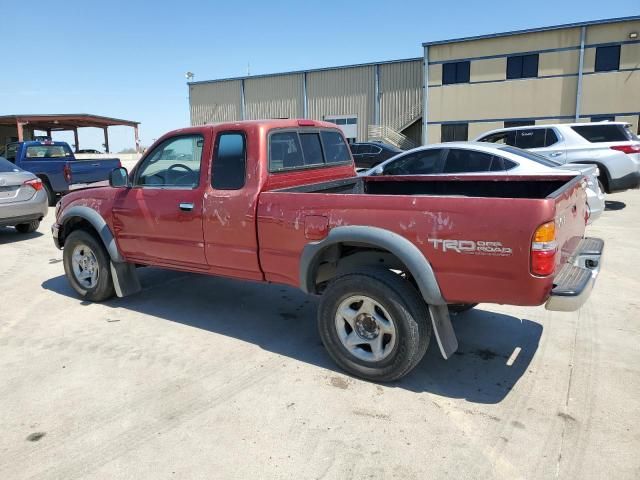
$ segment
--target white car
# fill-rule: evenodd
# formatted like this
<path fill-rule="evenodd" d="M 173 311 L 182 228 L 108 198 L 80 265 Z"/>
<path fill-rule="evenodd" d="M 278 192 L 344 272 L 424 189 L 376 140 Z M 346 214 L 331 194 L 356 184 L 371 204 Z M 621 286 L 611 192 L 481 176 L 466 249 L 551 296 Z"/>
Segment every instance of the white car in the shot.
<path fill-rule="evenodd" d="M 640 139 L 632 132 L 630 124 L 623 122 L 596 122 L 594 123 L 575 123 L 531 126 L 497 129 L 485 133 L 475 140 L 478 141 L 509 145 L 529 150 L 561 163 L 596 164 L 600 171 L 600 182 L 607 193 L 640 187 Z"/>
<path fill-rule="evenodd" d="M 393 175 L 461 175 L 468 174 L 479 175 L 483 174 L 492 175 L 498 174 L 515 175 L 558 174 L 558 169 L 567 174 L 584 175 L 587 181 L 587 201 L 590 215 L 589 224 L 602 214 L 605 206 L 604 195 L 598 183 L 599 170 L 595 165 L 587 165 L 575 164 L 565 165 L 534 153 L 507 145 L 496 145 L 491 143 L 473 142 L 448 142 L 420 147 L 404 152 L 389 159 L 369 170 L 358 173 L 362 176 Z"/>

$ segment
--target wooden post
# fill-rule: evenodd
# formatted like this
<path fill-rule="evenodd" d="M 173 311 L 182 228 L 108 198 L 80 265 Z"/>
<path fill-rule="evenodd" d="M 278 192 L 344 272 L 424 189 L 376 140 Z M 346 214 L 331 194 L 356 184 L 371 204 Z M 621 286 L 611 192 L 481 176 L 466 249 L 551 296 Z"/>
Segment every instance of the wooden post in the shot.
<path fill-rule="evenodd" d="M 78 131 L 77 127 L 74 127 L 73 129 L 74 135 L 75 149 L 76 153 L 78 152 L 79 148 L 79 142 Z"/>
<path fill-rule="evenodd" d="M 17 125 L 18 141 L 20 142 L 24 141 L 24 131 L 23 129 L 24 123 L 17 121 Z"/>
<path fill-rule="evenodd" d="M 104 137 L 105 153 L 109 153 L 109 149 L 108 132 L 108 127 L 103 127 Z"/>
<path fill-rule="evenodd" d="M 136 153 L 140 153 L 140 145 L 139 136 L 138 125 L 135 125 L 134 128 L 135 148 Z"/>

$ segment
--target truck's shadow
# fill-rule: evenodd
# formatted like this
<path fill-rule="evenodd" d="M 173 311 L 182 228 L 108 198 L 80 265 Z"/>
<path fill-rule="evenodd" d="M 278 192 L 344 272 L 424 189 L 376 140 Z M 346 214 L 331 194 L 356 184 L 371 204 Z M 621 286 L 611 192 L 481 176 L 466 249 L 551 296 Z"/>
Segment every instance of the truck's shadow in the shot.
<path fill-rule="evenodd" d="M 27 233 L 25 234 L 17 232 L 13 227 L 0 227 L 0 245 L 12 243 L 22 241 L 26 241 L 30 239 L 39 237 L 43 235 L 40 231 L 36 231 L 31 233 Z"/>
<path fill-rule="evenodd" d="M 316 300 L 295 289 L 282 286 L 243 282 L 219 278 L 147 268 L 139 270 L 145 291 L 127 298 L 109 300 L 105 305 L 139 312 L 257 344 L 269 351 L 332 370 L 338 370 L 325 351 L 319 339 L 316 328 Z M 432 339 L 429 351 L 419 366 L 406 377 L 390 386 L 420 392 L 424 391 L 447 397 L 464 398 L 471 402 L 484 403 L 498 403 L 506 396 L 526 370 L 537 348 L 543 327 L 537 323 L 481 309 L 477 309 L 457 316 L 453 319 L 460 343 L 459 353 L 447 361 L 441 358 L 435 339 Z M 63 275 L 43 282 L 44 289 L 78 300 Z M 511 367 L 507 365 L 507 360 L 518 346 L 521 350 Z"/>

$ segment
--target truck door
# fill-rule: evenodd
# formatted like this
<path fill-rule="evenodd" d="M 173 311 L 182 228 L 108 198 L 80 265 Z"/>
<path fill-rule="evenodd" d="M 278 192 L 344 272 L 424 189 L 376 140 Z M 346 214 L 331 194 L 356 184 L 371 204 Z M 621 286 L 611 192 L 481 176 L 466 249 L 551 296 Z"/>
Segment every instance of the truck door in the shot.
<path fill-rule="evenodd" d="M 258 248 L 256 226 L 257 201 L 260 189 L 259 159 L 260 152 L 258 142 L 248 143 L 248 137 L 244 130 L 217 131 L 212 157 L 210 182 L 204 200 L 204 237 L 206 258 L 212 273 L 227 276 L 258 280 L 262 280 L 263 276 L 258 259 Z M 259 135 L 256 129 L 255 136 Z"/>
<path fill-rule="evenodd" d="M 125 255 L 138 262 L 171 266 L 185 266 L 198 269 L 206 269 L 203 238 L 202 217 L 202 202 L 207 176 L 201 169 L 205 136 L 200 133 L 173 136 L 163 141 L 144 157 L 133 175 L 132 188 L 117 190 L 113 211 L 113 224 L 119 246 Z"/>

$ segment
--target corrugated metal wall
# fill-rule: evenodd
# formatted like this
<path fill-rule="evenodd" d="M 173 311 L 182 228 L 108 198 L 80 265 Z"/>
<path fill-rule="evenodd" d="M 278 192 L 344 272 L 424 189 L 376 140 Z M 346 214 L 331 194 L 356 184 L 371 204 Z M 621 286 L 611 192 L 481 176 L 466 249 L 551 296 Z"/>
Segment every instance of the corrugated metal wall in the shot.
<path fill-rule="evenodd" d="M 190 85 L 190 102 L 191 124 L 196 125 L 227 121 L 236 121 L 241 119 L 241 80 L 232 80 L 226 81 Z"/>
<path fill-rule="evenodd" d="M 256 78 L 249 78 L 245 80 L 245 110 L 247 119 L 290 118 L 300 118 L 304 116 L 303 97 L 303 74 L 291 74 Z"/>
<path fill-rule="evenodd" d="M 307 77 L 308 113 L 310 118 L 321 120 L 327 115 L 356 115 L 358 119 L 358 140 L 365 140 L 367 136 L 367 129 L 369 124 L 374 122 L 375 80 L 375 66 L 366 66 L 331 70 L 308 72 Z"/>
<path fill-rule="evenodd" d="M 379 69 L 380 104 L 380 123 L 399 131 L 412 123 L 422 115 L 422 60 L 402 62 L 387 64 L 380 64 Z"/>

